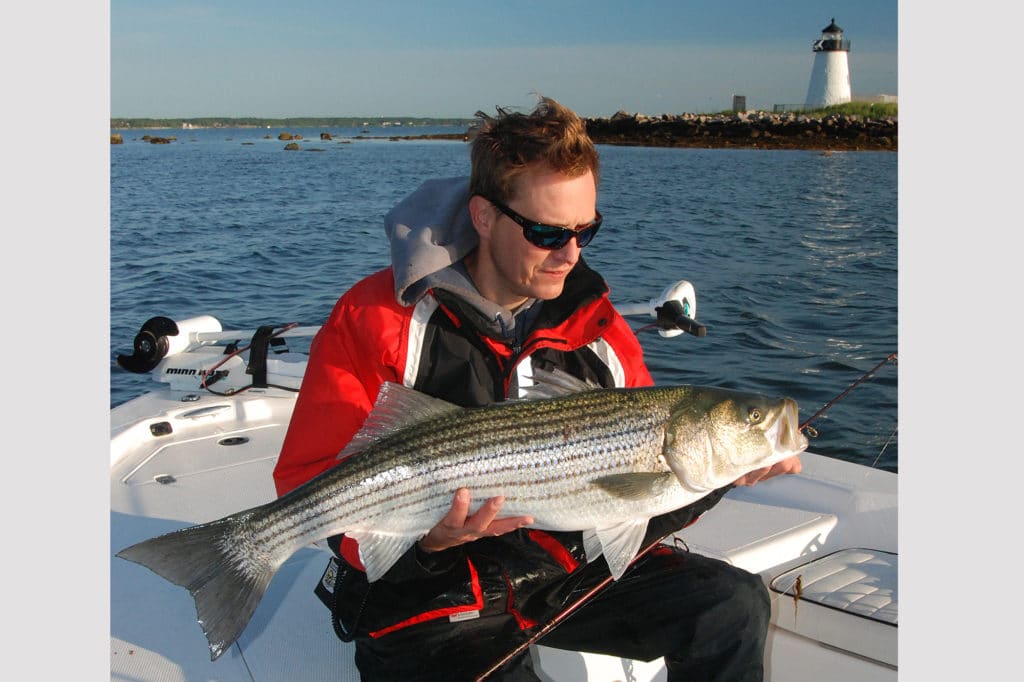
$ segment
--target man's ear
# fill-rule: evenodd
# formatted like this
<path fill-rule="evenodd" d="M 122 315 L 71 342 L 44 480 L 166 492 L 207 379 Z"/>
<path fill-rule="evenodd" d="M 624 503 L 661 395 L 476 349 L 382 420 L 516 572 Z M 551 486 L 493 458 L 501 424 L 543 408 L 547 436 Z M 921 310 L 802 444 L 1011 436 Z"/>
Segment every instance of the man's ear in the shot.
<path fill-rule="evenodd" d="M 489 237 L 492 226 L 495 219 L 495 211 L 491 203 L 479 195 L 473 195 L 469 201 L 469 210 L 472 222 L 481 239 Z"/>

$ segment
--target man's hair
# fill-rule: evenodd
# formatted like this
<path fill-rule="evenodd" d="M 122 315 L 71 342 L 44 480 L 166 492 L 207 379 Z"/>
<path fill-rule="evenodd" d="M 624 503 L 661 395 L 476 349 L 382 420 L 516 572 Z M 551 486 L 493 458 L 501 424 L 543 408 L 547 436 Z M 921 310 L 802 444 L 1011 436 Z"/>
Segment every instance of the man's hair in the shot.
<path fill-rule="evenodd" d="M 475 115 L 480 120 L 472 137 L 470 192 L 497 201 L 506 202 L 512 198 L 515 180 L 530 167 L 545 165 L 570 177 L 578 177 L 588 170 L 592 171 L 596 184 L 599 177 L 599 158 L 593 143 L 587 133 L 585 123 L 576 113 L 548 97 L 540 97 L 538 105 L 529 115 L 497 107 L 497 118 L 479 111 Z"/>

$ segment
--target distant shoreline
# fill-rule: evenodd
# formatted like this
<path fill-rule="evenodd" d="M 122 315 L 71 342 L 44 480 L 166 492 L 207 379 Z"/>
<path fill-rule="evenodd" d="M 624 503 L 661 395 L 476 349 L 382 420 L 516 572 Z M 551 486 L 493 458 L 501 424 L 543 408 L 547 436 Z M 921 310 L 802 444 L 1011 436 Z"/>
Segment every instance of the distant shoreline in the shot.
<path fill-rule="evenodd" d="M 596 144 L 660 147 L 781 149 L 836 151 L 898 151 L 898 119 L 894 117 L 872 118 L 841 113 L 815 117 L 794 113 L 771 113 L 756 111 L 725 114 L 691 114 L 648 116 L 621 112 L 610 118 L 585 118 L 589 134 Z M 298 128 L 361 128 L 363 133 L 351 139 L 428 140 L 469 140 L 469 130 L 474 121 L 463 119 L 417 119 L 404 117 L 380 119 L 327 118 L 305 119 L 111 119 L 111 130 L 185 130 L 207 128 L 293 129 Z M 465 132 L 416 134 L 414 129 L 426 126 L 465 127 Z M 371 128 L 395 128 L 395 134 L 369 135 Z"/>
<path fill-rule="evenodd" d="M 110 118 L 111 130 L 166 129 L 247 128 L 273 129 L 278 128 L 310 128 L 331 127 L 335 128 L 374 127 L 391 127 L 402 128 L 428 126 L 456 126 L 467 127 L 473 123 L 473 119 L 455 118 L 396 117 L 300 117 L 278 118 L 241 117 L 148 118 L 144 117 L 128 118 Z"/>

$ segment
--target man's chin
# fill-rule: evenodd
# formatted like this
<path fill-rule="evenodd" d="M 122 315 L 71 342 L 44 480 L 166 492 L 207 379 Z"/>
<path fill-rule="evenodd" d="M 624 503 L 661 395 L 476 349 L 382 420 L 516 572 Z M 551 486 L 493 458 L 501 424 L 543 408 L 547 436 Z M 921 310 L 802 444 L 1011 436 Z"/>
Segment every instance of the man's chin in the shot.
<path fill-rule="evenodd" d="M 551 300 L 560 296 L 564 288 L 564 282 L 560 282 L 556 284 L 535 285 L 531 289 L 531 296 L 541 300 Z"/>

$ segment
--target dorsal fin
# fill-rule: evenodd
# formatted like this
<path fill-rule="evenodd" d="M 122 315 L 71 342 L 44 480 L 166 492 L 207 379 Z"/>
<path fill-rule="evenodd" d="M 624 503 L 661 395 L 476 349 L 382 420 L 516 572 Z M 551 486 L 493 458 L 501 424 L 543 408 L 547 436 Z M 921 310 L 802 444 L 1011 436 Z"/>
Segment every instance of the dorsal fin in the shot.
<path fill-rule="evenodd" d="M 558 368 L 551 370 L 546 370 L 535 367 L 532 371 L 533 386 L 520 387 L 525 399 L 533 400 L 534 399 L 559 397 L 581 392 L 603 388 L 599 385 L 576 377 Z"/>
<path fill-rule="evenodd" d="M 392 382 L 384 382 L 381 386 L 374 406 L 360 429 L 337 457 L 342 459 L 364 448 L 368 444 L 402 429 L 425 420 L 450 414 L 464 408 Z"/>

